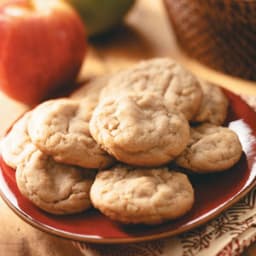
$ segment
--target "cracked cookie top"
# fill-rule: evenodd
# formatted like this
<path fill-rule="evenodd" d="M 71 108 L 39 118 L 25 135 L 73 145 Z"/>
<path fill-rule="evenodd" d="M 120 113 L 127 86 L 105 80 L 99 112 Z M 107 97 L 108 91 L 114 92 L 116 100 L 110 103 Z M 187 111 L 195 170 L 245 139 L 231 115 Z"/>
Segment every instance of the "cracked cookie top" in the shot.
<path fill-rule="evenodd" d="M 227 115 L 228 107 L 228 100 L 224 93 L 223 92 L 220 87 L 211 84 L 206 82 L 200 81 L 200 83 L 203 93 L 203 99 L 202 101 L 199 109 L 195 116 L 193 117 L 192 121 L 201 122 L 208 122 L 217 125 L 222 125 L 224 122 Z"/>
<path fill-rule="evenodd" d="M 170 59 L 166 58 L 157 58 L 152 60 L 143 61 L 129 68 L 111 76 L 106 87 L 101 91 L 101 99 L 108 97 L 118 96 L 121 94 L 127 94 L 131 92 L 136 94 L 155 93 L 159 95 L 169 110 L 175 109 L 183 113 L 188 120 L 191 120 L 198 110 L 202 99 L 202 91 L 199 83 L 196 77 L 194 76 L 182 66 Z"/>
<path fill-rule="evenodd" d="M 19 164 L 22 163 L 27 154 L 35 149 L 35 147 L 31 142 L 30 138 L 27 131 L 28 121 L 31 115 L 31 112 L 27 112 L 13 125 L 11 129 L 1 142 L 1 153 L 4 160 L 8 165 L 15 169 L 16 169 Z"/>
<path fill-rule="evenodd" d="M 194 128 L 191 128 L 190 136 L 190 140 L 186 148 L 176 159 L 176 163 L 181 166 L 190 170 L 196 173 L 205 173 L 221 171 L 228 169 L 234 165 L 240 158 L 242 153 L 242 147 L 238 137 L 236 133 L 230 129 L 226 127 L 216 126 L 215 125 L 206 123 Z"/>
<path fill-rule="evenodd" d="M 183 215 L 190 210 L 194 202 L 194 190 L 189 180 L 185 174 L 176 172 L 165 167 L 159 168 L 142 168 L 120 165 L 111 169 L 102 171 L 97 174 L 95 181 L 91 188 L 90 194 L 93 205 L 110 218 L 125 223 L 132 223 L 157 224 L 168 220 L 177 218 Z"/>
<path fill-rule="evenodd" d="M 108 155 L 94 140 L 89 131 L 89 126 L 88 126 L 91 114 L 91 105 L 85 101 L 79 101 L 62 98 L 64 99 L 51 100 L 44 102 L 34 109 L 31 115 L 28 126 L 28 131 L 32 141 L 40 150 L 46 154 L 51 155 L 56 161 L 81 166 L 87 168 L 104 168 L 113 163 L 113 158 Z"/>
<path fill-rule="evenodd" d="M 117 98 L 108 97 L 100 102 L 94 111 L 90 123 L 90 131 L 95 140 L 109 153 L 122 162 L 134 165 L 145 166 L 158 166 L 167 163 L 182 152 L 188 143 L 189 137 L 189 127 L 188 122 L 182 113 L 174 110 L 170 110 L 166 107 L 161 98 L 156 94 L 145 93 L 140 95 L 131 94 L 127 95 L 121 95 Z"/>
<path fill-rule="evenodd" d="M 89 192 L 94 179 L 95 174 L 94 171 L 83 170 L 78 167 L 63 164 L 55 162 L 51 157 L 44 154 L 39 150 L 36 149 L 27 154 L 25 161 L 17 167 L 16 174 L 16 181 L 20 192 L 38 207 L 48 212 L 56 214 L 68 214 L 81 212 L 92 206 L 89 197 Z"/>

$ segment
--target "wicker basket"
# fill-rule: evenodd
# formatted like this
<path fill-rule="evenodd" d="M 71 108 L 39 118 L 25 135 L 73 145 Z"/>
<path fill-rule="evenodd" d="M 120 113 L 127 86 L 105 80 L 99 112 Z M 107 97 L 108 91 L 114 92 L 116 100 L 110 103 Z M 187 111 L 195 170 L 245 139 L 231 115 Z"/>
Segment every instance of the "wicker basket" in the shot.
<path fill-rule="evenodd" d="M 256 0 L 164 0 L 167 11 L 178 41 L 182 49 L 190 56 L 215 69 L 231 75 L 250 80 L 256 80 Z"/>

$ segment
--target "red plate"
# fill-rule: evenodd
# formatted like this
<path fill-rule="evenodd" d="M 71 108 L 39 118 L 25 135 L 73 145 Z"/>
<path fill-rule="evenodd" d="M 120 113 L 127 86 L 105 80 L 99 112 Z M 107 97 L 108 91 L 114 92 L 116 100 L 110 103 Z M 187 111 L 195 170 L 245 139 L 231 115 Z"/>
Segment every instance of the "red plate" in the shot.
<path fill-rule="evenodd" d="M 239 162 L 231 169 L 225 172 L 208 175 L 194 176 L 190 177 L 196 193 L 196 200 L 193 209 L 185 216 L 177 220 L 168 222 L 164 224 L 155 226 L 145 226 L 139 225 L 129 226 L 121 225 L 108 219 L 95 210 L 90 210 L 82 214 L 78 214 L 71 216 L 56 216 L 43 212 L 32 204 L 20 194 L 17 188 L 15 180 L 15 171 L 9 167 L 0 158 L 0 182 L 1 194 L 4 200 L 15 213 L 27 222 L 39 229 L 56 235 L 74 240 L 101 243 L 122 243 L 143 241 L 165 237 L 177 234 L 186 231 L 204 223 L 211 219 L 236 202 L 248 192 L 256 183 L 256 170 L 255 166 L 256 148 L 256 114 L 239 96 L 235 95 L 229 91 L 224 90 L 230 101 L 230 108 L 226 124 L 238 134 L 243 147 L 244 153 Z"/>

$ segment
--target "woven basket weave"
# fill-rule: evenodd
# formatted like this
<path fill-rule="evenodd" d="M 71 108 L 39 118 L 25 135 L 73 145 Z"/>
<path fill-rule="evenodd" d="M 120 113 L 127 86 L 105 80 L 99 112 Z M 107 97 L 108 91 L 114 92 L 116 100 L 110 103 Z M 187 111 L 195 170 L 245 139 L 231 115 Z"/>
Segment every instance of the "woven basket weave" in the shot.
<path fill-rule="evenodd" d="M 164 0 L 167 11 L 178 41 L 181 47 L 188 55 L 213 68 L 233 76 L 256 81 L 256 0 Z"/>

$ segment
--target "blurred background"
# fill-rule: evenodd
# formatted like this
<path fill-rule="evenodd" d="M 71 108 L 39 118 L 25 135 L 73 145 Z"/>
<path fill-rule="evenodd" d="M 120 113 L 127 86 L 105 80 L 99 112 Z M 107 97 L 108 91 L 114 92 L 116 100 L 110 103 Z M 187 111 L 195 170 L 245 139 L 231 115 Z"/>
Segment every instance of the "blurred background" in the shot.
<path fill-rule="evenodd" d="M 127 65 L 140 59 L 162 56 L 170 56 L 176 59 L 201 77 L 207 80 L 218 83 L 238 93 L 247 92 L 251 94 L 256 95 L 255 83 L 256 79 L 256 50 L 255 46 L 256 38 L 256 1 L 234 1 L 220 0 L 216 1 L 186 0 L 160 0 L 156 1 L 152 0 L 138 0 L 136 1 L 130 1 L 126 7 L 127 12 L 123 12 L 124 20 L 123 25 L 112 26 L 110 30 L 90 36 L 90 45 L 91 49 L 90 54 L 98 53 L 98 58 L 104 59 L 105 67 L 107 71 L 113 71 Z M 88 73 L 90 57 L 84 70 Z"/>

